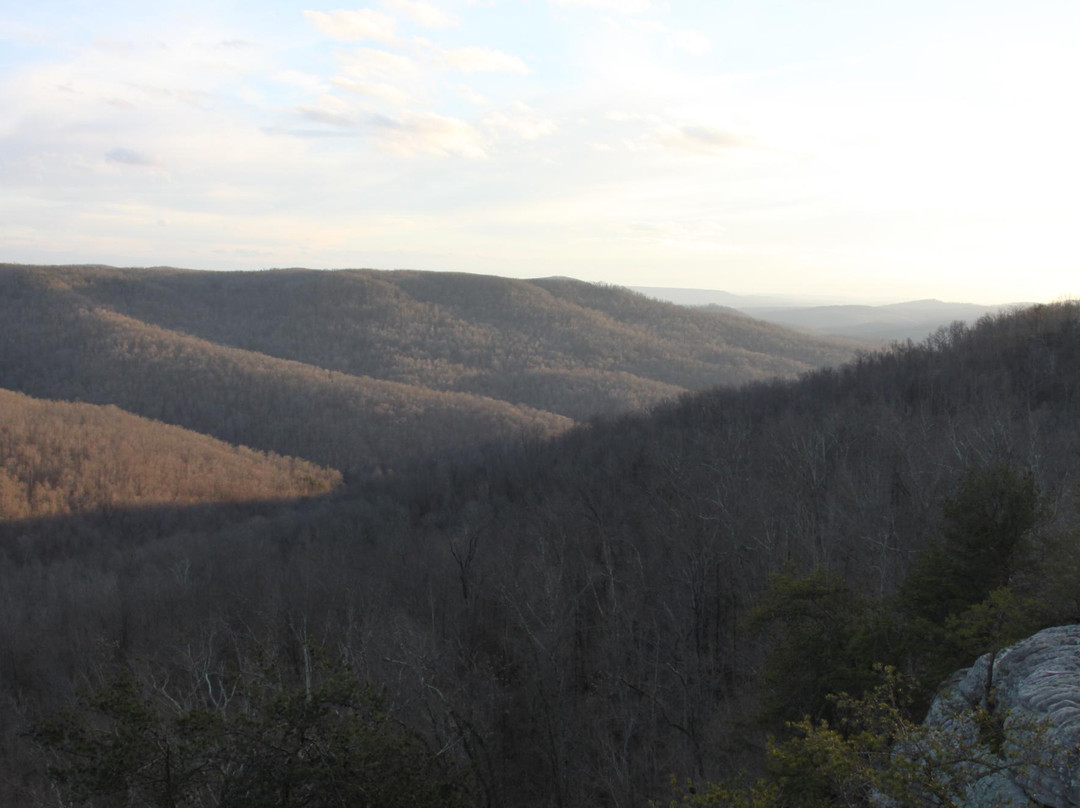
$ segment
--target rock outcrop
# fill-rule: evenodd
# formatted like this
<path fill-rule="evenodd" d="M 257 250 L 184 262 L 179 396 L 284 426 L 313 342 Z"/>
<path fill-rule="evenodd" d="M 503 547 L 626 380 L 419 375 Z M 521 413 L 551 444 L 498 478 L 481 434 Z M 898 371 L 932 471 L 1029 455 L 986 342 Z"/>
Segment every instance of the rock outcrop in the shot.
<path fill-rule="evenodd" d="M 988 806 L 1073 808 L 1080 805 L 1080 624 L 1049 628 L 1003 650 L 980 657 L 971 668 L 957 672 L 941 687 L 925 722 L 927 726 L 943 729 L 950 735 L 991 753 L 978 756 L 978 761 L 959 763 L 958 775 L 969 781 L 965 802 L 971 808 Z"/>

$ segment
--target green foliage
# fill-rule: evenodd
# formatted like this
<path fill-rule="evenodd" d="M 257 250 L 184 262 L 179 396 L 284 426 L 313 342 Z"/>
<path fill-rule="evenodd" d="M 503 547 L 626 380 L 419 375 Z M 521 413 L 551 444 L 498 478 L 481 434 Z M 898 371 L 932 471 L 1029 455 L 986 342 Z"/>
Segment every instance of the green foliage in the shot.
<path fill-rule="evenodd" d="M 932 725 L 915 724 L 907 715 L 914 682 L 888 666 L 878 666 L 879 683 L 859 698 L 843 693 L 830 697 L 836 706 L 836 722 L 815 721 L 807 717 L 790 725 L 794 736 L 782 742 L 770 740 L 766 776 L 750 784 L 708 784 L 700 791 L 689 783 L 668 808 L 865 808 L 872 805 L 955 807 L 970 803 L 970 791 L 989 776 L 1004 772 L 1017 774 L 1046 763 L 1049 749 L 1045 727 L 1035 724 L 1012 728 L 1025 734 L 1025 745 L 1004 750 L 1001 733 L 1005 718 L 984 708 L 950 717 L 950 722 Z"/>
<path fill-rule="evenodd" d="M 943 539 L 916 566 L 897 599 L 874 600 L 856 595 L 844 578 L 818 570 L 806 576 L 776 575 L 751 615 L 750 626 L 765 630 L 771 640 L 762 701 L 767 718 L 788 717 L 788 737 L 769 744 L 768 777 L 751 787 L 711 789 L 701 804 L 818 808 L 869 804 L 871 794 L 888 795 L 902 805 L 952 805 L 971 783 L 991 772 L 1020 764 L 1002 758 L 1004 717 L 990 705 L 963 718 L 974 731 L 968 733 L 916 724 L 913 700 L 925 702 L 944 676 L 982 654 L 1027 636 L 1044 626 L 1048 609 L 1024 590 L 1034 549 L 1028 540 L 1041 515 L 1039 497 L 1032 476 L 1002 465 L 968 472 L 954 497 L 944 503 Z M 880 659 L 913 663 L 923 683 L 900 676 L 893 667 L 876 666 L 883 679 L 876 684 L 866 678 L 873 662 Z M 774 801 L 753 802 L 751 794 L 774 795 Z M 797 721 L 791 715 L 793 709 L 804 713 Z"/>
<path fill-rule="evenodd" d="M 1013 583 L 1025 570 L 1025 557 L 1031 554 L 1028 539 L 1042 516 L 1041 500 L 1032 474 L 1004 464 L 970 470 L 961 482 L 957 494 L 943 503 L 943 539 L 920 558 L 900 589 L 900 609 L 908 618 L 909 649 L 914 655 L 930 686 L 951 672 L 981 654 L 1021 638 L 1044 626 L 1045 612 L 1036 597 L 1020 595 Z"/>
<path fill-rule="evenodd" d="M 128 794 L 147 794 L 166 805 L 176 804 L 176 792 L 182 789 L 193 765 L 189 748 L 190 734 L 185 730 L 194 722 L 182 722 L 172 734 L 159 721 L 153 705 L 144 698 L 131 675 L 120 675 L 104 688 L 83 698 L 78 710 L 66 711 L 39 723 L 29 734 L 42 748 L 57 752 L 48 768 L 50 776 L 72 798 L 81 801 L 100 796 L 117 798 L 110 804 L 118 804 Z"/>
<path fill-rule="evenodd" d="M 1040 606 L 1039 611 L 1053 622 L 1062 623 L 1080 623 L 1080 531 L 1074 528 L 1044 538 L 1030 563 L 1029 582 L 1025 581 L 1025 587 L 1032 597 L 1036 598 Z"/>
<path fill-rule="evenodd" d="M 790 725 L 795 736 L 781 742 L 773 741 L 769 746 L 768 775 L 778 786 L 779 804 L 796 808 L 823 808 L 836 805 L 851 806 L 867 804 L 871 794 L 880 790 L 890 771 L 892 745 L 912 726 L 906 715 L 908 683 L 895 669 L 877 665 L 875 670 L 881 681 L 864 696 L 855 699 L 846 693 L 829 696 L 836 709 L 836 718 L 833 724 L 823 720 L 816 722 L 807 717 Z"/>
<path fill-rule="evenodd" d="M 748 784 L 733 780 L 720 783 L 707 783 L 700 789 L 691 782 L 681 784 L 673 779 L 672 786 L 677 795 L 667 804 L 667 808 L 774 808 L 779 805 L 780 795 L 779 787 L 772 781 L 760 779 Z M 653 801 L 652 808 L 661 808 L 661 804 Z"/>
<path fill-rule="evenodd" d="M 1045 607 L 1038 598 L 1018 594 L 1013 588 L 999 587 L 991 592 L 986 599 L 947 619 L 945 629 L 950 645 L 958 655 L 968 660 L 973 659 L 988 651 L 1003 647 L 1033 634 L 1045 626 Z"/>
<path fill-rule="evenodd" d="M 59 792 L 76 801 L 88 801 L 97 806 L 231 806 L 241 808 L 308 806 L 365 806 L 369 808 L 411 808 L 415 806 L 455 806 L 468 804 L 464 777 L 442 764 L 412 735 L 394 724 L 381 697 L 342 666 L 315 665 L 309 669 L 309 682 L 288 688 L 278 682 L 280 671 L 265 669 L 225 682 L 206 677 L 206 699 L 184 705 L 161 686 L 155 688 L 126 671 L 80 701 L 79 707 L 38 723 L 29 734 L 50 760 L 48 771 Z"/>
<path fill-rule="evenodd" d="M 793 720 L 806 713 L 816 719 L 833 714 L 832 703 L 828 696 L 838 688 L 859 692 L 870 683 L 873 663 L 888 653 L 890 626 L 888 617 L 879 604 L 855 593 L 841 576 L 818 569 L 805 576 L 783 573 L 770 576 L 767 590 L 749 615 L 748 624 L 752 630 L 763 632 L 772 639 L 763 681 L 762 703 L 763 717 L 769 720 Z"/>
<path fill-rule="evenodd" d="M 1040 516 L 1040 498 L 1031 472 L 1020 472 L 1005 463 L 969 471 L 955 495 L 943 504 L 943 540 L 929 551 L 913 569 L 903 587 L 903 599 L 911 614 L 937 625 L 987 598 L 994 590 L 1008 585 L 1022 541 L 1036 525 Z"/>

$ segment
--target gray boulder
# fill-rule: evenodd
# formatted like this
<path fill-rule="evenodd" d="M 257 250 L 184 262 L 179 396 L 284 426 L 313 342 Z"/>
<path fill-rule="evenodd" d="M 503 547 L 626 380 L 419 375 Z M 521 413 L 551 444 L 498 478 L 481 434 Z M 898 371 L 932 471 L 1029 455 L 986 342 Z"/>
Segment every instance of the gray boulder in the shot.
<path fill-rule="evenodd" d="M 1055 808 L 1080 808 L 1080 624 L 1046 629 L 1001 651 L 980 657 L 971 668 L 957 672 L 941 686 L 923 726 L 960 742 L 954 747 L 974 750 L 969 760 L 956 763 L 957 777 L 964 781 L 964 804 L 970 808 L 1048 806 Z"/>

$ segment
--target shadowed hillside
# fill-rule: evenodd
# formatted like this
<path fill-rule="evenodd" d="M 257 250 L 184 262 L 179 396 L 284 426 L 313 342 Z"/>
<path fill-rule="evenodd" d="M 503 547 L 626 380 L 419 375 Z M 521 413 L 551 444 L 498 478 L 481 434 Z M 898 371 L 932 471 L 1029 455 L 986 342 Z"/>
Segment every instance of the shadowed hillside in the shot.
<path fill-rule="evenodd" d="M 692 312 L 620 289 L 552 279 L 531 282 L 456 273 L 284 270 L 255 273 L 200 272 L 166 269 L 125 270 L 97 267 L 7 268 L 6 272 L 68 290 L 85 304 L 214 343 L 346 373 L 441 391 L 463 391 L 579 419 L 654 405 L 675 393 L 798 373 L 849 358 L 854 349 L 845 343 L 798 335 L 735 315 Z"/>
<path fill-rule="evenodd" d="M 336 372 L 251 351 L 224 346 L 130 318 L 90 301 L 61 276 L 41 271 L 0 271 L 0 384 L 35 396 L 116 405 L 128 411 L 209 434 L 231 443 L 304 458 L 349 472 L 379 469 L 472 448 L 481 443 L 537 433 L 550 434 L 571 425 L 569 419 L 473 395 L 446 392 Z"/>

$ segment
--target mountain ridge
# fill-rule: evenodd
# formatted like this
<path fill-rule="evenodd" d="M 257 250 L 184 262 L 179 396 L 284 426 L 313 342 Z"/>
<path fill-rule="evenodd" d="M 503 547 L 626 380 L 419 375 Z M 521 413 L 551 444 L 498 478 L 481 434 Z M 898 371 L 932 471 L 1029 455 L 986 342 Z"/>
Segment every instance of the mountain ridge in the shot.
<path fill-rule="evenodd" d="M 130 411 L 210 433 L 224 440 L 291 455 L 303 449 L 312 460 L 351 472 L 388 468 L 519 434 L 554 434 L 590 417 L 649 407 L 695 388 L 797 374 L 851 356 L 855 347 L 841 342 L 808 338 L 738 317 L 720 317 L 650 302 L 625 290 L 564 281 L 527 282 L 489 276 L 408 271 L 282 269 L 251 273 L 164 269 L 121 269 L 97 266 L 39 267 L 0 264 L 0 384 L 38 396 L 114 403 Z M 283 427 L 271 428 L 268 405 L 277 409 Z M 341 424 L 352 424 L 342 440 Z M 130 383 L 143 374 L 146 384 Z"/>

